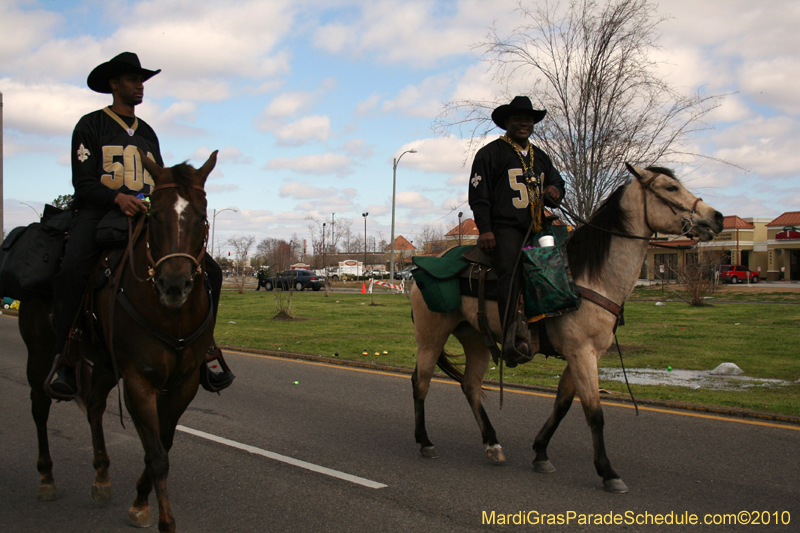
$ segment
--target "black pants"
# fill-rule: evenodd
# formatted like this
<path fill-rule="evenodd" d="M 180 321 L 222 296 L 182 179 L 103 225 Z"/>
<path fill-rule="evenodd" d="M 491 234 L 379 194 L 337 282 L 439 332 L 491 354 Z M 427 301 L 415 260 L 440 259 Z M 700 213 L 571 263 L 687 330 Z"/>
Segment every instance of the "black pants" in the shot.
<path fill-rule="evenodd" d="M 498 277 L 497 285 L 498 307 L 502 323 L 507 303 L 510 302 L 507 318 L 509 323 L 516 319 L 515 311 L 520 292 L 522 280 L 522 266 L 516 266 L 527 230 L 513 227 L 495 227 L 493 231 L 496 243 L 492 253 L 492 265 Z M 508 324 L 503 323 L 504 332 Z M 516 267 L 516 274 L 512 276 Z"/>
<path fill-rule="evenodd" d="M 53 280 L 54 297 L 53 318 L 56 340 L 55 353 L 60 353 L 63 349 L 78 311 L 90 277 L 102 254 L 102 248 L 95 244 L 95 235 L 97 226 L 108 210 L 79 209 L 73 215 L 69 238 L 60 270 Z M 221 268 L 206 251 L 205 258 L 205 269 L 208 275 L 212 293 L 212 301 L 215 317 L 217 312 L 223 278 Z"/>

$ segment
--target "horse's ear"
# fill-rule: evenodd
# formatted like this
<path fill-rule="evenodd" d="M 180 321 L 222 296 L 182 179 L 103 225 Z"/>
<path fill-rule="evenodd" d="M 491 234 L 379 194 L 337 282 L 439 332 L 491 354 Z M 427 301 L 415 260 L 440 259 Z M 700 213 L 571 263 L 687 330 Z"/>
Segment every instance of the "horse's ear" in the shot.
<path fill-rule="evenodd" d="M 204 183 L 216 165 L 217 159 L 218 150 L 214 150 L 211 154 L 206 162 L 202 166 L 199 170 L 203 183 Z"/>
<path fill-rule="evenodd" d="M 167 169 L 161 167 L 154 161 L 148 157 L 141 148 L 138 148 L 139 158 L 141 162 L 144 167 L 151 175 L 156 182 L 162 179 L 167 171 Z"/>
<path fill-rule="evenodd" d="M 654 174 L 647 170 L 632 166 L 632 165 L 626 162 L 625 165 L 628 171 L 640 181 L 650 178 Z"/>

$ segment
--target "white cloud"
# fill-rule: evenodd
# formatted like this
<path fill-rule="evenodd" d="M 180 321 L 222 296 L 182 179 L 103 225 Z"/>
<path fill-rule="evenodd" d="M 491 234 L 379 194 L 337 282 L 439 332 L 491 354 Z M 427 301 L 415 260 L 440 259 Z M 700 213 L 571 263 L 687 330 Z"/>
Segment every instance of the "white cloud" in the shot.
<path fill-rule="evenodd" d="M 239 148 L 229 146 L 218 150 L 217 165 L 221 163 L 242 164 L 253 164 L 253 158 L 249 156 L 244 156 L 244 155 Z M 195 150 L 191 157 L 191 160 L 196 161 L 201 165 L 206 161 L 211 154 L 213 150 L 207 146 L 202 146 Z"/>
<path fill-rule="evenodd" d="M 60 83 L 42 83 L 24 84 L 9 78 L 1 78 L 0 83 L 0 91 L 3 95 L 4 128 L 28 134 L 55 135 L 70 135 L 80 117 L 109 103 L 108 97 L 91 91 Z"/>
<path fill-rule="evenodd" d="M 445 90 L 451 87 L 452 82 L 448 76 L 436 75 L 427 78 L 417 85 L 410 85 L 401 90 L 394 100 L 385 100 L 382 105 L 382 110 L 387 113 L 398 111 L 413 117 L 425 117 L 432 118 L 437 116 L 441 110 L 441 103 L 445 98 Z"/>
<path fill-rule="evenodd" d="M 292 158 L 271 158 L 264 167 L 265 170 L 276 170 L 285 169 L 304 174 L 334 174 L 341 177 L 352 173 L 351 167 L 353 163 L 348 156 L 340 154 L 327 153 L 323 154 L 304 156 L 300 156 Z"/>
<path fill-rule="evenodd" d="M 331 134 L 330 123 L 329 116 L 313 115 L 304 117 L 294 122 L 281 127 L 273 132 L 277 140 L 279 145 L 289 145 L 293 146 L 306 144 L 312 141 L 326 142 Z"/>
<path fill-rule="evenodd" d="M 366 143 L 365 139 L 354 139 L 349 141 L 343 146 L 343 150 L 350 156 L 365 159 L 372 157 L 374 153 L 373 150 L 373 146 Z"/>
<path fill-rule="evenodd" d="M 468 174 L 471 163 L 471 156 L 468 152 L 469 139 L 459 139 L 453 136 L 422 139 L 408 143 L 396 152 L 395 158 L 403 152 L 412 148 L 417 150 L 417 154 L 405 154 L 400 164 L 412 168 L 426 172 L 450 174 Z M 495 139 L 489 138 L 487 142 Z"/>
<path fill-rule="evenodd" d="M 334 196 L 337 194 L 337 188 L 331 187 L 324 189 L 313 186 L 306 182 L 291 182 L 282 186 L 279 190 L 279 195 L 282 197 L 290 197 L 296 199 L 309 199 L 326 198 Z"/>
<path fill-rule="evenodd" d="M 378 61 L 388 63 L 407 63 L 419 66 L 428 66 L 447 56 L 471 54 L 470 45 L 486 32 L 487 28 L 498 15 L 510 11 L 514 5 L 514 1 L 506 0 L 490 3 L 473 0 L 465 0 L 449 3 L 430 2 L 423 0 L 410 0 L 400 3 L 389 0 L 374 0 L 360 5 L 355 17 L 349 10 L 345 21 L 343 16 L 321 26 L 314 31 L 313 44 L 330 54 L 344 54 L 357 57 L 373 54 Z"/>
<path fill-rule="evenodd" d="M 425 209 L 433 206 L 433 202 L 422 194 L 414 191 L 405 191 L 396 193 L 396 206 L 414 209 Z"/>

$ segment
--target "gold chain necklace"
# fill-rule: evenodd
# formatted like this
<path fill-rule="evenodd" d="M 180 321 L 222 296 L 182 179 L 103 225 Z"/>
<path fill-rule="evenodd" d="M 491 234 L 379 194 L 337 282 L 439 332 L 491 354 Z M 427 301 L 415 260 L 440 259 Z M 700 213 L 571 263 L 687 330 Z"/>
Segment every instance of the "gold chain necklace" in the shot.
<path fill-rule="evenodd" d="M 510 138 L 507 133 L 501 138 L 507 142 L 517 154 L 521 162 L 524 178 L 527 180 L 533 176 L 533 172 L 532 171 L 534 159 L 532 145 L 529 140 L 525 149 L 530 156 L 530 165 L 526 165 L 523 154 L 521 153 L 519 145 Z"/>

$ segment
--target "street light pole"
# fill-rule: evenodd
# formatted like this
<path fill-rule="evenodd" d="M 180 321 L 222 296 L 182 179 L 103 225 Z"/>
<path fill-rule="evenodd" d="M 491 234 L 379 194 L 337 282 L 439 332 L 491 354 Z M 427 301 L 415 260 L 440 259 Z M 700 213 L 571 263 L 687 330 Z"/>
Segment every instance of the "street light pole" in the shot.
<path fill-rule="evenodd" d="M 396 194 L 396 172 L 398 164 L 403 155 L 407 153 L 417 153 L 417 149 L 412 149 L 404 152 L 398 157 L 393 159 L 393 182 L 392 205 L 391 239 L 390 268 L 390 280 L 394 280 L 394 270 L 395 264 L 394 260 L 395 250 L 395 216 Z"/>
<path fill-rule="evenodd" d="M 23 202 L 19 202 L 20 205 L 22 205 L 26 206 L 30 208 L 36 213 L 37 217 L 37 218 L 41 219 L 41 216 L 38 211 L 34 207 L 27 203 Z"/>
<path fill-rule="evenodd" d="M 459 246 L 463 245 L 462 244 L 462 224 L 461 220 L 463 213 L 464 212 L 460 212 L 458 213 L 459 225 Z"/>
<path fill-rule="evenodd" d="M 325 274 L 327 280 L 327 273 L 325 261 L 325 230 L 326 224 L 327 223 L 323 222 L 322 227 L 322 267 Z"/>
<path fill-rule="evenodd" d="M 226 208 L 219 211 L 215 209 L 213 210 L 212 223 L 212 227 L 211 250 L 211 257 L 214 258 L 215 242 L 215 219 L 218 214 L 229 210 L 234 212 L 238 212 L 238 208 L 233 207 L 231 208 Z"/>
<path fill-rule="evenodd" d="M 365 272 L 367 261 L 367 223 L 368 211 L 361 214 L 364 218 L 364 262 L 362 274 L 366 276 Z"/>

